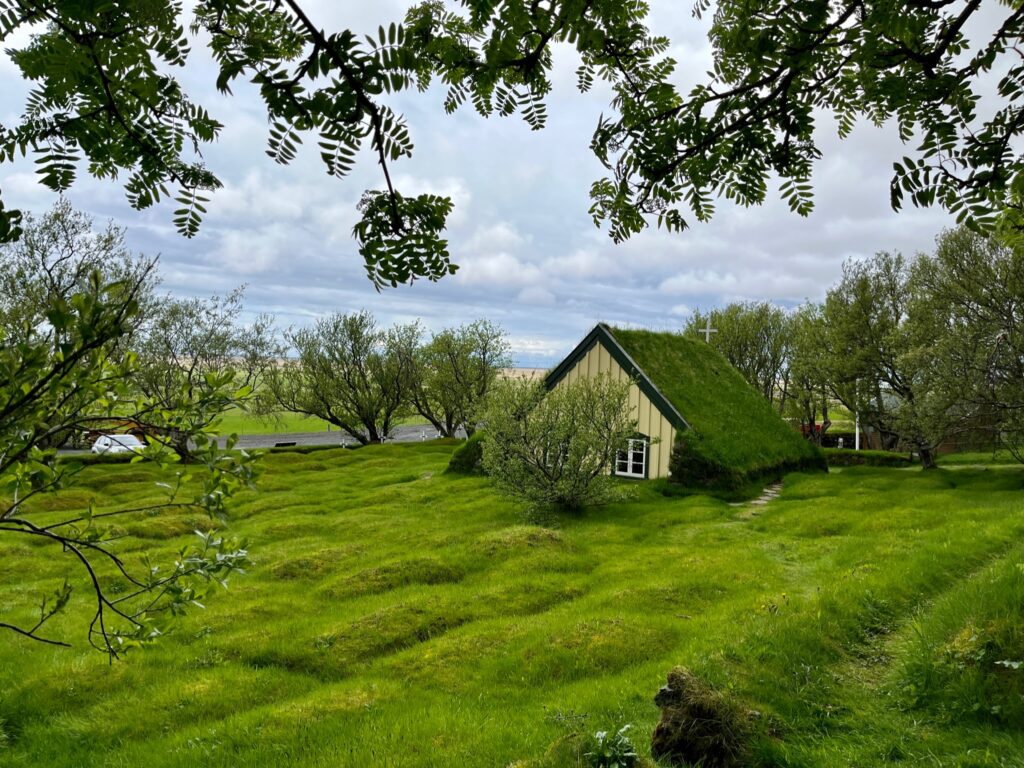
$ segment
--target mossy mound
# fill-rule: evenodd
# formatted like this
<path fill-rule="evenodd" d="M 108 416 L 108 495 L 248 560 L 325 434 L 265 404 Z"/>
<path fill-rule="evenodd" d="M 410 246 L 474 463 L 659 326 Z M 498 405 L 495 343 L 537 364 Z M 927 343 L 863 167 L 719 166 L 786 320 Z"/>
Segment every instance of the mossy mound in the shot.
<path fill-rule="evenodd" d="M 721 694 L 685 668 L 678 667 L 669 672 L 667 685 L 660 689 L 654 701 L 662 710 L 661 718 L 652 736 L 651 747 L 653 758 L 663 765 L 698 765 L 707 768 L 726 768 L 742 764 L 750 738 L 753 714 Z"/>
<path fill-rule="evenodd" d="M 478 474 L 483 473 L 483 432 L 477 431 L 454 450 L 446 472 L 458 474 Z"/>

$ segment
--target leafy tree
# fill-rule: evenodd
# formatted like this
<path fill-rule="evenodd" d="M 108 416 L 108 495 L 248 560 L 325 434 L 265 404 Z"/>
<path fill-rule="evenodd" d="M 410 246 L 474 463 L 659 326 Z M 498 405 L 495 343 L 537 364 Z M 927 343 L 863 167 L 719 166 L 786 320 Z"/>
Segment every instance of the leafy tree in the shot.
<path fill-rule="evenodd" d="M 503 491 L 538 508 L 554 507 L 570 511 L 611 502 L 621 497 L 621 488 L 609 473 L 616 454 L 636 432 L 636 423 L 628 406 L 629 382 L 620 382 L 603 375 L 561 385 L 548 393 L 542 383 L 516 380 L 498 381 L 489 396 L 483 414 L 483 460 L 485 469 Z"/>
<path fill-rule="evenodd" d="M 430 422 L 442 436 L 453 437 L 458 427 L 464 427 L 469 437 L 475 430 L 480 406 L 496 379 L 501 368 L 511 366 L 510 349 L 503 329 L 485 320 L 478 320 L 454 329 L 447 329 L 437 334 L 416 352 L 413 385 L 410 392 L 411 401 L 416 411 Z"/>
<path fill-rule="evenodd" d="M 379 328 L 370 312 L 363 311 L 347 315 L 335 314 L 317 321 L 314 327 L 290 331 L 286 337 L 297 355 L 270 372 L 261 406 L 265 412 L 279 409 L 320 418 L 338 427 L 362 444 L 378 443 L 386 439 L 398 420 L 410 412 L 409 399 L 413 380 L 414 358 L 421 334 L 419 324 L 399 325 L 389 329 Z"/>
<path fill-rule="evenodd" d="M 830 386 L 841 402 L 881 434 L 883 448 L 892 449 L 901 445 L 917 451 L 925 468 L 934 467 L 934 448 L 951 432 L 962 415 L 941 385 L 931 365 L 938 328 L 911 313 L 915 301 L 910 264 L 899 254 L 880 252 L 871 260 L 845 263 L 840 283 L 828 292 L 823 311 Z"/>
<path fill-rule="evenodd" d="M 917 289 L 914 313 L 921 323 L 940 330 L 927 356 L 942 396 L 940 407 L 950 402 L 963 416 L 961 429 L 1005 445 L 1019 461 L 1024 460 L 1024 249 L 995 237 L 985 237 L 962 227 L 941 233 L 934 255 L 921 256 L 914 265 L 913 281 Z"/>
<path fill-rule="evenodd" d="M 181 458 L 190 459 L 194 436 L 207 430 L 230 404 L 246 402 L 280 356 L 281 351 L 274 339 L 273 319 L 263 314 L 247 325 L 238 322 L 243 309 L 244 286 L 223 297 L 179 299 L 169 296 L 154 302 L 151 312 L 132 346 L 139 362 L 132 380 L 139 393 L 154 407 L 189 416 L 178 420 L 164 438 Z"/>
<path fill-rule="evenodd" d="M 46 313 L 57 302 L 68 302 L 73 294 L 91 290 L 94 273 L 99 272 L 106 283 L 125 282 L 139 286 L 135 300 L 142 310 L 132 318 L 140 323 L 158 280 L 154 261 L 133 254 L 125 247 L 123 230 L 110 224 L 101 232 L 95 232 L 90 217 L 73 209 L 68 201 L 62 198 L 45 214 L 37 219 L 30 215 L 25 217 L 23 237 L 14 243 L 0 244 L 0 324 L 9 339 L 24 338 L 46 320 Z"/>
<path fill-rule="evenodd" d="M 135 371 L 134 358 L 117 349 L 138 324 L 139 298 L 145 294 L 149 271 L 144 270 L 133 278 L 107 283 L 95 269 L 86 276 L 78 274 L 66 290 L 45 292 L 45 307 L 31 307 L 21 323 L 15 323 L 8 305 L 9 324 L 0 326 L 0 441 L 0 539 L 35 541 L 41 557 L 66 557 L 78 568 L 48 596 L 30 598 L 25 605 L 16 596 L 0 627 L 50 645 L 67 645 L 66 641 L 47 632 L 47 624 L 85 590 L 94 611 L 86 634 L 91 645 L 115 657 L 136 643 L 154 639 L 211 584 L 220 583 L 247 561 L 244 547 L 207 530 L 197 545 L 183 548 L 173 562 L 162 567 L 145 561 L 135 568 L 117 552 L 119 535 L 108 524 L 125 514 L 158 514 L 170 510 L 195 510 L 216 519 L 224 516 L 231 496 L 254 479 L 253 456 L 222 452 L 204 433 L 196 436 L 197 469 L 190 476 L 176 468 L 176 456 L 161 445 L 151 445 L 143 457 L 156 463 L 166 478 L 164 497 L 141 508 L 117 504 L 57 515 L 35 500 L 64 486 L 82 467 L 81 463 L 56 461 L 54 437 L 127 415 L 162 430 L 191 417 L 189 412 L 167 413 L 136 397 L 131 384 Z M 56 221 L 81 222 L 77 216 L 26 221 L 26 243 L 46 242 Z M 226 404 L 231 398 L 218 390 L 191 405 L 197 409 L 210 408 L 209 401 Z M 86 258 L 72 250 L 61 268 Z M 34 322 L 41 311 L 46 322 Z"/>
<path fill-rule="evenodd" d="M 578 85 L 585 92 L 599 77 L 610 85 L 614 97 L 590 144 L 610 174 L 591 186 L 592 213 L 620 241 L 655 221 L 675 231 L 687 226 L 686 216 L 707 220 L 719 195 L 746 205 L 762 203 L 774 177 L 792 209 L 804 215 L 812 208 L 811 173 L 821 153 L 814 136 L 822 112 L 836 116 L 840 136 L 848 135 L 858 119 L 895 122 L 903 139 L 917 141 L 916 155 L 898 160 L 890 191 L 893 206 L 940 204 L 965 221 L 986 224 L 1007 205 L 1019 207 L 1021 153 L 1015 142 L 1024 125 L 1017 117 L 1024 92 L 1024 64 L 1015 55 L 1024 23 L 1024 10 L 1008 3 L 991 34 L 968 41 L 964 31 L 983 6 L 978 0 L 893 3 L 722 0 L 716 7 L 710 36 L 715 60 L 708 80 L 683 96 L 673 83 L 675 62 L 665 55 L 670 42 L 647 29 L 645 2 L 612 0 L 557 0 L 549 2 L 462 0 L 458 12 L 435 0 L 412 5 L 401 24 L 391 24 L 366 39 L 350 29 L 324 30 L 298 0 L 199 0 L 189 10 L 173 0 L 119 0 L 88 4 L 67 0 L 0 0 L 0 41 L 27 27 L 35 34 L 7 55 L 34 86 L 19 124 L 0 131 L 0 157 L 35 154 L 42 183 L 57 191 L 67 189 L 83 164 L 100 179 L 124 173 L 129 202 L 141 209 L 171 195 L 178 202 L 174 222 L 184 234 L 194 234 L 219 177 L 201 161 L 201 145 L 216 140 L 222 125 L 187 93 L 176 75 L 187 67 L 194 42 L 201 39 L 218 64 L 217 87 L 226 95 L 244 79 L 257 87 L 270 123 L 267 153 L 281 164 L 294 160 L 304 139 L 315 141 L 327 174 L 345 177 L 366 145 L 381 168 L 383 188 L 365 192 L 354 232 L 371 278 L 378 286 L 441 276 L 453 271 L 442 234 L 452 201 L 436 195 L 404 196 L 392 182 L 391 164 L 413 153 L 406 121 L 387 105 L 387 95 L 441 81 L 447 89 L 443 107 L 451 113 L 467 101 L 481 114 L 520 115 L 535 129 L 545 125 L 554 46 L 566 43 L 579 55 Z M 0 205 L 0 237 L 17 238 L 21 214 Z M 995 80 L 999 98 L 986 104 L 978 98 L 984 80 Z M 710 6 L 698 0 L 698 16 Z"/>
<path fill-rule="evenodd" d="M 723 354 L 754 388 L 761 392 L 767 400 L 776 404 L 781 414 L 785 406 L 788 390 L 791 337 L 790 320 L 782 309 L 767 302 L 732 303 L 721 309 L 714 309 L 707 313 L 695 311 L 684 328 L 684 333 L 695 335 L 709 321 L 718 332 L 711 337 L 710 343 Z"/>
<path fill-rule="evenodd" d="M 823 322 L 821 305 L 806 303 L 795 312 L 790 319 L 791 334 L 787 410 L 798 419 L 805 434 L 818 443 L 831 425 L 829 409 L 832 396 L 828 374 L 825 330 Z"/>

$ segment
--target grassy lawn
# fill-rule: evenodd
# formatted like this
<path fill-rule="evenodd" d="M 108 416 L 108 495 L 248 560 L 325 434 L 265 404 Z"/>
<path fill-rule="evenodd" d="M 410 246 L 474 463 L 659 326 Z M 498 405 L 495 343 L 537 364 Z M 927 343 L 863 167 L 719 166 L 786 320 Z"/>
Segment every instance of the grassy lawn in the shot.
<path fill-rule="evenodd" d="M 651 700 L 673 665 L 685 665 L 739 703 L 761 713 L 751 755 L 756 764 L 794 766 L 1024 766 L 1024 668 L 991 679 L 981 674 L 988 651 L 1009 662 L 1024 659 L 1024 500 L 1024 472 L 1014 469 L 919 470 L 850 467 L 830 474 L 787 476 L 781 498 L 757 511 L 703 496 L 666 498 L 655 484 L 637 485 L 633 501 L 586 514 L 529 525 L 520 509 L 493 494 L 486 479 L 443 475 L 452 445 L 430 443 L 268 455 L 260 492 L 247 494 L 237 505 L 231 531 L 248 538 L 256 566 L 183 621 L 176 633 L 112 666 L 95 651 L 54 649 L 0 634 L 0 766 L 575 766 L 586 733 L 627 723 L 643 755 L 659 713 Z M 29 616 L 11 606 L 55 587 L 69 565 L 67 557 L 18 540 L 0 548 L 0 622 Z M 76 486 L 45 502 L 53 510 L 146 498 L 157 476 L 141 465 L 87 467 Z M 126 522 L 124 550 L 173 552 L 200 521 L 169 515 Z M 56 634 L 79 629 L 88 609 L 82 596 Z"/>

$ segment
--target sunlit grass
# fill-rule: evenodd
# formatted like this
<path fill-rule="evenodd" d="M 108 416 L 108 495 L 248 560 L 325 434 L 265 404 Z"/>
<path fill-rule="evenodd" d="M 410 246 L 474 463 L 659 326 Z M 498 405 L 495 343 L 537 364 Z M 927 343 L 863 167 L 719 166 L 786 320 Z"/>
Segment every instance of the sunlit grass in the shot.
<path fill-rule="evenodd" d="M 113 665 L 81 646 L 81 621 L 90 608 L 83 594 L 54 631 L 79 642 L 73 651 L 51 649 L 0 634 L 0 766 L 440 766 L 575 765 L 587 733 L 627 722 L 642 754 L 659 713 L 651 701 L 671 666 L 683 664 L 762 717 L 753 758 L 765 765 L 814 766 L 886 765 L 1024 766 L 1024 731 L 989 711 L 963 715 L 971 695 L 1020 695 L 1020 676 L 985 680 L 983 664 L 951 678 L 945 655 L 969 627 L 986 627 L 1010 662 L 1024 654 L 1019 607 L 1013 622 L 1024 519 L 1024 472 L 998 469 L 917 470 L 851 467 L 826 475 L 790 475 L 780 498 L 757 512 L 703 496 L 665 498 L 652 485 L 636 484 L 632 501 L 541 526 L 527 523 L 522 509 L 494 494 L 485 478 L 443 475 L 452 445 L 431 443 L 268 455 L 260 492 L 239 499 L 230 531 L 249 540 L 255 566 L 159 643 Z M 24 616 L 25 601 L 53 588 L 71 565 L 63 555 L 21 542 L 5 542 L 0 553 L 0 621 Z M 89 467 L 75 487 L 46 502 L 53 511 L 150 497 L 156 476 L 142 465 Z M 171 553 L 201 520 L 174 515 L 128 521 L 123 550 Z"/>

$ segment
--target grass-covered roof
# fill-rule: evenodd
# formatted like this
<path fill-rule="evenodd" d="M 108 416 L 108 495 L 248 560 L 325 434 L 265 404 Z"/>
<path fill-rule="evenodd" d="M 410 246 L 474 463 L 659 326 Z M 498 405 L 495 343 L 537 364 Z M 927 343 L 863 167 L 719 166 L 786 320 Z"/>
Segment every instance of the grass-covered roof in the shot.
<path fill-rule="evenodd" d="M 680 434 L 690 449 L 705 460 L 746 477 L 750 477 L 783 469 L 822 465 L 821 452 L 781 419 L 775 410 L 722 355 L 705 342 L 674 333 L 611 328 L 611 335 L 691 427 Z"/>

